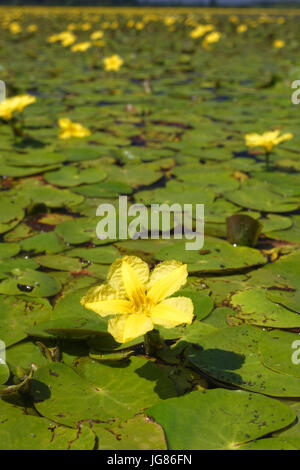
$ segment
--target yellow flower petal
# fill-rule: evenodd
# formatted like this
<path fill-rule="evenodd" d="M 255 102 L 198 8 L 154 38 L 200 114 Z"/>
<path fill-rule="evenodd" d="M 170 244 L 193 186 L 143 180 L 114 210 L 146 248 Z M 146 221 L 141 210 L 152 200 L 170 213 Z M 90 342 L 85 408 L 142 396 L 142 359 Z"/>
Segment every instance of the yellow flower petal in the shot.
<path fill-rule="evenodd" d="M 123 283 L 127 294 L 130 300 L 134 302 L 136 307 L 142 304 L 145 300 L 145 288 L 143 284 L 137 274 L 135 270 L 125 261 L 123 261 L 122 266 L 122 273 Z"/>
<path fill-rule="evenodd" d="M 114 338 L 117 342 L 121 343 L 125 343 L 131 340 L 143 335 L 149 331 L 153 330 L 153 324 L 151 320 L 148 316 L 140 314 L 131 314 L 133 315 L 120 316 L 109 320 L 108 325 L 108 331 Z"/>
<path fill-rule="evenodd" d="M 112 264 L 108 273 L 107 278 L 108 282 L 111 286 L 116 291 L 121 295 L 125 295 L 126 291 L 123 280 L 122 271 L 122 265 L 123 261 L 127 263 L 135 272 L 141 283 L 145 285 L 148 281 L 149 275 L 149 269 L 148 264 L 139 258 L 135 256 L 127 256 L 118 259 Z"/>
<path fill-rule="evenodd" d="M 175 261 L 167 261 L 160 264 L 153 270 L 149 284 L 149 288 L 148 292 L 147 297 L 152 300 L 155 304 L 168 297 L 175 293 L 179 288 L 185 284 L 188 274 L 187 270 L 187 266 L 179 262 Z"/>
<path fill-rule="evenodd" d="M 193 313 L 194 307 L 191 299 L 184 297 L 173 297 L 165 300 L 154 307 L 151 311 L 151 317 L 154 324 L 160 325 L 166 328 L 171 328 L 184 323 L 191 324 L 193 319 Z"/>
<path fill-rule="evenodd" d="M 115 292 L 110 286 L 106 285 L 102 285 L 95 287 L 91 288 L 87 293 L 81 300 L 81 304 L 88 309 L 93 311 L 103 317 L 114 314 L 129 314 L 131 311 L 131 305 L 129 301 L 122 299 L 120 295 Z"/>

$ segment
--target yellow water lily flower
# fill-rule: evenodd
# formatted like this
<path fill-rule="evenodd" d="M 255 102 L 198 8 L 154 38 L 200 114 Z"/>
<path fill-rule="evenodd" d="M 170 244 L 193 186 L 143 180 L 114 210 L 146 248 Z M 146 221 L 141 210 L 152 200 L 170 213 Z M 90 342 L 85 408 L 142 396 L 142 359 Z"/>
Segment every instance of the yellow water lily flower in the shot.
<path fill-rule="evenodd" d="M 72 52 L 84 52 L 89 49 L 92 45 L 92 43 L 87 41 L 88 42 L 82 42 L 74 45 L 71 49 Z"/>
<path fill-rule="evenodd" d="M 18 22 L 13 22 L 9 25 L 9 29 L 12 34 L 19 34 L 22 30 L 22 28 Z"/>
<path fill-rule="evenodd" d="M 108 71 L 112 71 L 110 70 L 117 71 L 118 71 L 123 64 L 124 62 L 122 58 L 118 55 L 116 54 L 112 55 L 112 56 L 104 58 L 104 62 L 105 70 Z"/>
<path fill-rule="evenodd" d="M 61 33 L 52 35 L 53 36 L 48 37 L 47 42 L 52 43 L 54 43 L 60 41 L 63 46 L 66 47 L 72 44 L 76 41 L 76 37 L 73 33 L 69 31 L 66 31 Z"/>
<path fill-rule="evenodd" d="M 32 33 L 36 32 L 38 30 L 38 26 L 35 24 L 30 24 L 32 25 L 28 25 L 27 30 L 27 32 Z"/>
<path fill-rule="evenodd" d="M 116 315 L 108 323 L 108 331 L 118 343 L 124 343 L 145 334 L 153 329 L 155 325 L 160 325 L 166 328 L 171 328 L 181 324 L 191 324 L 193 319 L 193 304 L 190 298 L 182 297 L 170 297 L 186 283 L 188 273 L 186 265 L 174 260 L 162 262 L 156 266 L 150 274 L 148 264 L 136 256 L 126 256 L 115 261 L 110 268 L 107 278 L 107 283 L 90 289 L 87 294 L 81 300 L 82 305 L 103 317 L 111 315 Z"/>
<path fill-rule="evenodd" d="M 58 124 L 61 129 L 59 136 L 60 139 L 68 139 L 72 137 L 83 138 L 91 135 L 91 131 L 87 128 L 86 128 L 79 123 L 72 122 L 70 119 L 66 118 L 61 118 L 58 120 Z"/>
<path fill-rule="evenodd" d="M 248 30 L 248 26 L 244 24 L 240 24 L 237 28 L 237 30 L 236 28 L 237 33 L 241 34 L 247 31 Z"/>
<path fill-rule="evenodd" d="M 245 139 L 247 147 L 262 147 L 266 153 L 270 153 L 272 151 L 273 147 L 278 145 L 282 142 L 286 141 L 293 138 L 293 133 L 286 133 L 280 136 L 280 130 L 276 130 L 274 131 L 266 132 L 261 135 L 256 133 L 252 133 L 245 135 Z"/>
<path fill-rule="evenodd" d="M 12 119 L 14 111 L 21 113 L 25 107 L 35 102 L 36 98 L 35 97 L 30 95 L 25 94 L 23 95 L 19 95 L 14 97 L 8 98 L 2 103 L 0 105 L 0 118 L 5 119 L 3 120 L 8 120 Z"/>
<path fill-rule="evenodd" d="M 102 39 L 104 35 L 103 31 L 95 31 L 90 35 L 90 39 L 93 40 L 95 40 Z"/>
<path fill-rule="evenodd" d="M 275 40 L 273 43 L 273 47 L 277 49 L 280 49 L 284 47 L 285 45 L 285 41 L 281 40 L 277 39 L 279 40 Z"/>
<path fill-rule="evenodd" d="M 202 45 L 205 49 L 209 49 L 211 44 L 218 42 L 222 34 L 216 31 L 215 31 L 210 33 L 204 38 L 204 40 L 202 41 Z"/>
<path fill-rule="evenodd" d="M 190 37 L 193 37 L 191 38 L 196 39 L 203 36 L 208 32 L 212 31 L 214 28 L 214 26 L 210 24 L 206 25 L 198 25 L 195 29 L 190 32 Z"/>

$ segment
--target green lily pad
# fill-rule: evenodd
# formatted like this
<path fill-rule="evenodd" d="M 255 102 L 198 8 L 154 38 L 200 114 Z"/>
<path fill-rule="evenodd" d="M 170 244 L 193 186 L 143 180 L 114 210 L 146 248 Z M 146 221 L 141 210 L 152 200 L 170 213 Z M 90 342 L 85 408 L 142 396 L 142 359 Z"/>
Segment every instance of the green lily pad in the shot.
<path fill-rule="evenodd" d="M 163 429 L 158 424 L 153 422 L 143 415 L 138 415 L 124 422 L 119 423 L 101 424 L 93 423 L 92 428 L 99 440 L 98 450 L 151 450 L 167 450 Z"/>
<path fill-rule="evenodd" d="M 15 270 L 13 274 L 10 278 L 6 279 L 0 283 L 0 294 L 15 295 L 25 294 L 30 297 L 49 297 L 57 294 L 61 288 L 61 284 L 49 274 L 28 269 L 26 270 Z"/>
<path fill-rule="evenodd" d="M 14 243 L 0 243 L 0 259 L 7 259 L 12 257 L 16 255 L 20 251 L 20 247 L 18 244 Z"/>
<path fill-rule="evenodd" d="M 91 248 L 75 248 L 68 251 L 67 256 L 77 257 L 89 262 L 105 264 L 109 264 L 113 263 L 116 258 L 120 257 L 120 253 L 114 246 L 110 245 L 110 246 L 97 247 Z"/>
<path fill-rule="evenodd" d="M 258 288 L 251 288 L 253 289 L 244 290 L 237 293 L 232 296 L 230 301 L 232 306 L 238 310 L 237 317 L 247 323 L 260 326 L 276 328 L 300 328 L 300 316 L 273 302 L 269 300 L 264 289 Z"/>
<path fill-rule="evenodd" d="M 136 357 L 129 362 L 118 364 L 113 367 L 87 359 L 79 362 L 76 368 L 76 372 L 70 368 L 59 363 L 54 363 L 48 366 L 38 369 L 31 384 L 31 391 L 37 410 L 43 415 L 60 423 L 73 426 L 81 420 L 89 419 L 105 421 L 114 418 L 127 419 L 164 398 L 176 395 L 172 383 L 158 366 L 144 359 Z M 136 392 L 132 394 L 133 387 Z M 68 389 L 68 394 L 64 393 Z M 68 399 L 72 395 L 72 400 Z"/>
<path fill-rule="evenodd" d="M 189 358 L 191 364 L 199 370 L 219 381 L 237 386 L 241 388 L 259 393 L 277 397 L 300 397 L 300 386 L 298 378 L 277 373 L 264 366 L 261 362 L 259 354 L 259 343 L 264 337 L 266 333 L 252 326 L 247 325 L 222 328 L 211 334 L 202 337 L 200 343 L 201 351 L 190 351 Z"/>
<path fill-rule="evenodd" d="M 46 255 L 40 256 L 34 258 L 35 262 L 36 262 L 41 266 L 56 270 L 69 271 L 75 272 L 83 269 L 83 266 L 80 260 L 71 257 L 60 255 Z"/>
<path fill-rule="evenodd" d="M 51 311 L 51 307 L 48 301 L 43 299 L 33 299 L 29 297 L 21 296 L 14 296 L 16 297 L 0 295 L 1 314 L 0 319 L 0 337 L 2 341 L 4 341 L 7 347 L 20 341 L 27 336 L 26 331 L 27 328 L 49 319 Z"/>
<path fill-rule="evenodd" d="M 263 365 L 279 373 L 300 377 L 300 370 L 299 366 L 300 360 L 300 339 L 299 335 L 282 331 L 277 331 L 279 332 L 272 331 L 262 339 L 259 345 L 259 349 L 261 360 Z"/>
<path fill-rule="evenodd" d="M 259 211 L 268 212 L 282 213 L 295 211 L 298 207 L 297 199 L 290 197 L 285 197 L 278 193 L 267 188 L 263 185 L 246 185 L 240 189 L 224 193 L 225 198 L 241 207 Z"/>
<path fill-rule="evenodd" d="M 38 253 L 56 254 L 67 249 L 67 247 L 63 241 L 53 232 L 47 232 L 45 233 L 40 233 L 31 237 L 25 239 L 20 241 L 20 246 L 23 251 Z"/>
<path fill-rule="evenodd" d="M 188 269 L 190 273 L 198 272 L 215 273 L 219 272 L 228 273 L 238 270 L 264 264 L 266 261 L 263 255 L 256 249 L 247 247 L 235 247 L 225 241 L 215 238 L 209 237 L 205 237 L 204 247 L 199 251 L 186 250 L 186 241 L 170 242 L 170 245 L 163 248 L 155 255 L 157 260 L 179 259 L 183 262 L 188 264 Z"/>
<path fill-rule="evenodd" d="M 101 169 L 94 168 L 90 168 L 79 170 L 73 166 L 64 166 L 57 171 L 53 172 L 46 173 L 44 177 L 48 183 L 58 186 L 63 187 L 69 187 L 78 186 L 84 184 L 98 183 L 106 178 L 106 173 Z"/>
<path fill-rule="evenodd" d="M 20 416 L 16 417 L 10 417 L 5 421 L 0 423 L 0 449 L 5 450 L 93 450 L 95 443 L 95 436 L 88 426 L 81 425 L 76 429 L 65 427 L 53 423 L 46 419 L 29 416 Z"/>
<path fill-rule="evenodd" d="M 217 389 L 204 392 L 196 391 L 192 392 L 182 397 L 173 398 L 152 407 L 147 413 L 158 423 L 162 426 L 166 434 L 168 448 L 172 450 L 233 450 L 243 444 L 289 425 L 295 420 L 295 414 L 285 405 L 273 399 L 242 391 L 230 391 L 223 389 Z"/>

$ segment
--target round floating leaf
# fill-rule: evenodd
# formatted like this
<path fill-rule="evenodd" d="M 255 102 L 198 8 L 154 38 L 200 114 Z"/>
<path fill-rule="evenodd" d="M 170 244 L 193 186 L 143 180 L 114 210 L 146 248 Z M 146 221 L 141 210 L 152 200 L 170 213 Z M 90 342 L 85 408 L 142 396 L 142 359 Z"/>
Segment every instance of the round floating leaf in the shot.
<path fill-rule="evenodd" d="M 213 333 L 202 338 L 200 344 L 202 351 L 190 351 L 189 358 L 192 365 L 201 371 L 219 381 L 231 384 L 244 389 L 276 397 L 300 397 L 300 386 L 298 378 L 277 373 L 264 366 L 261 362 L 258 347 L 259 343 L 263 338 L 266 333 L 254 327 L 247 325 L 222 328 Z"/>
<path fill-rule="evenodd" d="M 295 334 L 282 331 L 271 331 L 261 341 L 259 345 L 259 350 L 262 364 L 279 373 L 300 377 L 300 336 Z"/>
<path fill-rule="evenodd" d="M 60 255 L 47 255 L 43 256 L 39 256 L 34 258 L 35 262 L 36 262 L 40 265 L 48 268 L 57 270 L 77 272 L 82 270 L 83 266 L 80 260 L 66 256 Z"/>
<path fill-rule="evenodd" d="M 40 233 L 31 237 L 25 239 L 20 242 L 20 246 L 23 251 L 27 251 L 37 253 L 41 253 L 43 252 L 51 254 L 57 253 L 63 251 L 67 249 L 67 247 L 63 241 L 53 232 L 48 232 L 44 233 Z"/>
<path fill-rule="evenodd" d="M 127 422 L 102 424 L 92 423 L 92 429 L 98 437 L 99 441 L 98 450 L 166 450 L 167 448 L 163 429 L 158 424 L 153 422 L 143 415 L 138 415 L 133 418 L 126 421 Z"/>
<path fill-rule="evenodd" d="M 49 274 L 28 269 L 23 271 L 19 270 L 15 270 L 13 276 L 5 280 L 0 283 L 0 294 L 16 295 L 25 294 L 31 297 L 49 297 L 57 294 L 61 288 L 61 284 L 53 277 Z"/>
<path fill-rule="evenodd" d="M 110 245 L 110 246 L 97 247 L 89 248 L 75 248 L 68 251 L 66 255 L 73 257 L 77 257 L 89 262 L 105 264 L 110 264 L 114 262 L 116 258 L 120 257 L 120 253 L 114 246 Z"/>
<path fill-rule="evenodd" d="M 59 363 L 55 363 L 38 369 L 34 380 L 31 384 L 31 391 L 37 410 L 43 415 L 60 423 L 73 426 L 81 420 L 90 419 L 105 421 L 111 418 L 127 419 L 164 398 L 176 395 L 171 381 L 159 367 L 144 359 L 136 357 L 128 362 L 121 362 L 113 366 L 95 362 L 87 358 L 78 362 L 76 372 L 69 367 Z"/>
<path fill-rule="evenodd" d="M 27 336 L 26 331 L 27 328 L 49 319 L 51 311 L 51 307 L 48 301 L 43 299 L 31 299 L 28 297 L 19 296 L 17 297 L 0 295 L 0 305 L 1 309 L 0 324 L 0 337 L 7 347 L 22 340 Z"/>
<path fill-rule="evenodd" d="M 184 396 L 167 400 L 152 407 L 147 413 L 158 423 L 162 426 L 166 434 L 168 448 L 172 450 L 235 450 L 242 444 L 258 438 L 289 425 L 295 420 L 295 414 L 285 405 L 273 399 L 242 391 L 229 391 L 224 389 L 206 390 L 206 392 L 194 391 Z"/>
<path fill-rule="evenodd" d="M 16 255 L 20 251 L 20 247 L 18 244 L 14 243 L 0 243 L 0 259 L 5 259 L 10 258 Z"/>
<path fill-rule="evenodd" d="M 225 273 L 266 263 L 266 260 L 262 254 L 256 249 L 247 247 L 235 247 L 225 241 L 215 238 L 209 237 L 205 237 L 204 247 L 200 251 L 194 250 L 186 250 L 186 243 L 189 241 L 171 241 L 169 246 L 162 248 L 156 255 L 156 259 L 161 260 L 176 259 L 180 260 L 184 263 L 188 263 L 188 268 L 189 272 L 208 272 L 206 273 L 223 272 Z"/>
<path fill-rule="evenodd" d="M 57 171 L 53 172 L 46 173 L 44 177 L 48 183 L 58 186 L 65 187 L 69 187 L 78 186 L 82 184 L 86 184 L 97 183 L 101 181 L 106 178 L 106 173 L 102 169 L 96 168 L 91 168 L 80 170 L 73 166 L 64 166 Z"/>
<path fill-rule="evenodd" d="M 298 203 L 296 199 L 291 197 L 285 197 L 262 186 L 258 185 L 254 185 L 249 187 L 245 186 L 240 189 L 224 193 L 224 197 L 228 200 L 242 207 L 258 211 L 279 213 L 286 212 L 292 212 L 298 208 Z"/>
<path fill-rule="evenodd" d="M 10 417 L 0 423 L 0 450 L 89 450 L 93 450 L 95 443 L 95 436 L 88 426 L 82 425 L 75 429 L 72 429 L 52 423 L 47 419 L 29 416 L 19 416 L 17 417 Z"/>
<path fill-rule="evenodd" d="M 300 328 L 300 316 L 273 302 L 267 298 L 265 290 L 260 288 L 244 290 L 234 294 L 231 298 L 231 305 L 238 310 L 237 317 L 247 323 L 260 326 L 278 328 Z"/>

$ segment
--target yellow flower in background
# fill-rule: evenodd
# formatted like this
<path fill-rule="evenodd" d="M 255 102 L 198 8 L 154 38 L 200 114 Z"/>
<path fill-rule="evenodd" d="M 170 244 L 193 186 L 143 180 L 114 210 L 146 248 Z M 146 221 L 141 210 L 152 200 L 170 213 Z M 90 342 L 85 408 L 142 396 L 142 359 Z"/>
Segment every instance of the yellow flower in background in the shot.
<path fill-rule="evenodd" d="M 9 25 L 9 29 L 12 34 L 19 34 L 22 30 L 22 28 L 18 22 L 13 22 Z"/>
<path fill-rule="evenodd" d="M 169 298 L 187 282 L 187 266 L 177 261 L 166 261 L 157 265 L 150 275 L 148 264 L 136 256 L 125 256 L 112 264 L 107 277 L 107 283 L 90 289 L 87 294 L 81 300 L 82 305 L 103 317 L 111 315 L 116 316 L 108 321 L 108 331 L 118 343 L 125 343 L 152 330 L 155 324 L 167 328 L 171 328 L 181 324 L 191 324 L 193 319 L 193 304 L 190 298 L 182 297 Z"/>
<path fill-rule="evenodd" d="M 122 58 L 118 55 L 116 54 L 112 55 L 112 56 L 104 58 L 104 66 L 106 71 L 112 71 L 110 70 L 117 71 L 120 69 L 124 62 Z"/>
<path fill-rule="evenodd" d="M 83 42 L 81 43 L 75 44 L 71 49 L 72 52 L 84 52 L 89 49 L 92 45 L 92 43 L 90 42 Z"/>
<path fill-rule="evenodd" d="M 38 30 L 38 26 L 34 24 L 32 24 L 27 27 L 27 32 L 32 33 L 37 31 Z"/>
<path fill-rule="evenodd" d="M 167 16 L 164 20 L 164 24 L 167 26 L 171 26 L 175 24 L 176 20 L 176 17 L 172 16 Z"/>
<path fill-rule="evenodd" d="M 92 40 L 96 40 L 101 39 L 104 35 L 103 31 L 95 31 L 90 35 L 90 39 Z"/>
<path fill-rule="evenodd" d="M 144 29 L 144 23 L 142 22 L 137 22 L 135 26 L 137 30 L 141 30 Z"/>
<path fill-rule="evenodd" d="M 48 36 L 47 42 L 51 43 L 55 43 L 61 41 L 62 45 L 65 47 L 66 47 L 72 44 L 76 41 L 76 37 L 72 32 L 68 31 L 53 35 L 49 37 Z"/>
<path fill-rule="evenodd" d="M 81 28 L 83 31 L 87 31 L 91 29 L 91 24 L 89 23 L 84 23 Z"/>
<path fill-rule="evenodd" d="M 3 120 L 8 120 L 12 119 L 14 111 L 21 113 L 25 107 L 35 102 L 36 98 L 35 97 L 30 95 L 25 94 L 23 95 L 19 95 L 11 98 L 7 98 L 4 102 L 0 104 L 0 118 L 5 119 Z"/>
<path fill-rule="evenodd" d="M 59 136 L 60 139 L 68 139 L 72 137 L 83 138 L 91 135 L 91 131 L 87 128 L 86 128 L 79 123 L 72 122 L 70 119 L 66 118 L 61 118 L 58 120 L 58 124 L 61 129 Z"/>
<path fill-rule="evenodd" d="M 132 20 L 128 20 L 127 25 L 128 28 L 133 28 L 135 24 L 136 23 Z"/>
<path fill-rule="evenodd" d="M 230 22 L 235 24 L 239 23 L 239 17 L 235 15 L 231 15 L 229 18 L 229 20 Z"/>
<path fill-rule="evenodd" d="M 214 26 L 210 24 L 206 25 L 198 25 L 195 29 L 190 32 L 190 37 L 193 37 L 191 38 L 196 39 L 203 36 L 208 32 L 212 31 L 214 28 Z"/>
<path fill-rule="evenodd" d="M 285 45 L 285 41 L 281 40 L 277 39 L 279 40 L 275 40 L 273 43 L 274 48 L 279 49 L 284 47 Z"/>
<path fill-rule="evenodd" d="M 266 132 L 261 135 L 256 133 L 252 133 L 245 135 L 245 139 L 247 147 L 262 147 L 266 153 L 270 153 L 272 151 L 273 147 L 278 145 L 282 142 L 289 140 L 293 138 L 293 133 L 286 133 L 280 136 L 280 130 L 276 130 L 274 131 Z"/>
<path fill-rule="evenodd" d="M 61 39 L 60 39 L 63 46 L 66 47 L 72 44 L 76 41 L 76 37 L 73 33 L 69 32 L 64 32 L 62 33 L 61 34 Z"/>
<path fill-rule="evenodd" d="M 236 30 L 238 34 L 239 32 L 240 34 L 246 32 L 248 29 L 247 25 L 243 24 L 242 24 L 238 26 Z"/>
<path fill-rule="evenodd" d="M 205 37 L 202 42 L 202 46 L 206 49 L 209 49 L 211 44 L 218 42 L 222 34 L 216 31 L 210 33 L 206 36 Z"/>

